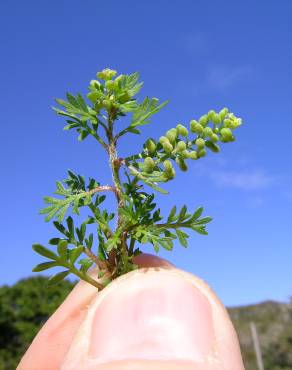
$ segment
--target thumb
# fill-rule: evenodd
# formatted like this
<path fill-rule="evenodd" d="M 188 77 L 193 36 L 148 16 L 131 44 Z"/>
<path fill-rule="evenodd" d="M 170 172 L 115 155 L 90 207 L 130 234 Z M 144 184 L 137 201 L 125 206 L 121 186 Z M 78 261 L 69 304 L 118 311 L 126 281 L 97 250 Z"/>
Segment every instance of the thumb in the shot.
<path fill-rule="evenodd" d="M 169 266 L 165 268 L 142 268 L 121 277 L 112 283 L 92 300 L 85 317 L 75 335 L 61 367 L 62 370 L 85 369 L 89 370 L 158 369 L 228 370 L 244 370 L 236 334 L 224 308 L 210 288 L 201 280 L 188 273 Z"/>

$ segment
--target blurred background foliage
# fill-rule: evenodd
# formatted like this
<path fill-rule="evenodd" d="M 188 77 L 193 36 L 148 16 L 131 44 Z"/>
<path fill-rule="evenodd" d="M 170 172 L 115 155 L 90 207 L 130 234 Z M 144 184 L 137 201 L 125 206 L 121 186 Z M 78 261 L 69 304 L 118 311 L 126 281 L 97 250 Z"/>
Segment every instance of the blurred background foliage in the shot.
<path fill-rule="evenodd" d="M 14 370 L 23 354 L 40 328 L 48 318 L 62 302 L 75 284 L 64 280 L 58 285 L 45 290 L 46 277 L 38 276 L 23 279 L 11 286 L 4 285 L 0 287 L 0 370 Z M 292 303 L 281 303 L 268 301 L 262 303 L 228 309 L 239 337 L 246 370 L 257 370 L 256 362 L 250 330 L 250 323 L 255 322 L 263 355 L 265 370 L 292 370 Z"/>

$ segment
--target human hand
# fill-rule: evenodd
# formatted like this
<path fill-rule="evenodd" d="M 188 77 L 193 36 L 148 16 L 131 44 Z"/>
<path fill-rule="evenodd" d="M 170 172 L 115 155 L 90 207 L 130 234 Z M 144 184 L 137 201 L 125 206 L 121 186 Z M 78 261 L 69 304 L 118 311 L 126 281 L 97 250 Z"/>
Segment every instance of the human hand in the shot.
<path fill-rule="evenodd" d="M 136 262 L 141 268 L 117 279 L 101 292 L 87 283 L 80 282 L 42 328 L 27 351 L 16 370 L 152 370 L 244 370 L 237 338 L 234 329 L 224 308 L 210 288 L 200 279 L 176 268 L 164 260 L 150 255 L 137 256 Z"/>

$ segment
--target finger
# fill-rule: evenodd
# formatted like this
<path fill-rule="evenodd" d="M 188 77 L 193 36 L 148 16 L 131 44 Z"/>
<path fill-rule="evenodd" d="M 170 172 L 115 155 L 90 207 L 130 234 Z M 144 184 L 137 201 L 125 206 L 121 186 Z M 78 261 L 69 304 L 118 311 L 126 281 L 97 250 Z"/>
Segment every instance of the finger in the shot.
<path fill-rule="evenodd" d="M 66 353 L 72 341 L 73 336 L 84 318 L 88 307 L 93 299 L 98 293 L 96 288 L 81 280 L 76 286 L 57 310 L 48 320 L 44 325 L 35 338 L 18 366 L 17 370 L 55 370 L 59 369 Z M 172 265 L 162 258 L 146 254 L 136 256 L 135 263 L 142 267 L 153 266 L 170 266 Z"/>
<path fill-rule="evenodd" d="M 143 369 L 149 369 L 238 370 L 244 370 L 236 335 L 225 309 L 211 290 L 204 282 L 190 274 L 174 268 L 145 268 L 132 272 L 117 279 L 98 295 L 92 302 L 85 317 L 75 335 L 61 368 L 63 370 L 84 369 L 88 370 Z"/>

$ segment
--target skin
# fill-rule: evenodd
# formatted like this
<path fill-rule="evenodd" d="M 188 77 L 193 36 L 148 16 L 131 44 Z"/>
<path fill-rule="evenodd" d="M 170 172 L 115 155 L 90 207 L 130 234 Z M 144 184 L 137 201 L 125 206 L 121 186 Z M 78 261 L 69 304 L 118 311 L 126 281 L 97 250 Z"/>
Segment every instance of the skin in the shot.
<path fill-rule="evenodd" d="M 36 337 L 18 365 L 17 370 L 73 370 L 77 369 L 92 370 L 150 370 L 154 369 L 165 370 L 244 370 L 236 334 L 225 309 L 208 285 L 198 278 L 175 267 L 163 259 L 149 255 L 143 255 L 136 258 L 136 262 L 141 268 L 119 278 L 101 292 L 97 292 L 95 287 L 83 282 L 78 283 L 63 303 L 45 324 Z"/>

